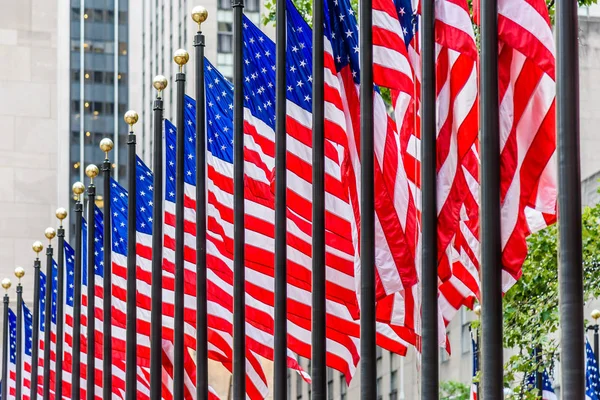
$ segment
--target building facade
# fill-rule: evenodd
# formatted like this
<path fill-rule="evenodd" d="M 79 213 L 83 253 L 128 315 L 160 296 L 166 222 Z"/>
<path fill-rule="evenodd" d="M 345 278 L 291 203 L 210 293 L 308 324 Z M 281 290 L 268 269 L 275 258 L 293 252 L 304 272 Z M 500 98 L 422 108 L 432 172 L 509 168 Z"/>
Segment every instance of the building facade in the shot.
<path fill-rule="evenodd" d="M 113 164 L 113 176 L 124 184 L 128 127 L 122 119 L 128 108 L 128 0 L 101 1 L 97 0 L 71 0 L 69 18 L 69 95 L 70 99 L 69 114 L 69 157 L 68 180 L 70 184 L 79 180 L 88 183 L 84 173 L 85 167 L 90 164 L 100 164 L 104 158 L 99 146 L 100 141 L 106 137 L 111 138 L 116 145 L 111 157 Z M 96 182 L 97 187 L 102 187 L 102 176 Z"/>
<path fill-rule="evenodd" d="M 44 239 L 43 233 L 47 227 L 56 225 L 54 214 L 57 204 L 57 183 L 59 148 L 59 133 L 57 129 L 57 44 L 57 21 L 56 4 L 39 0 L 16 1 L 0 0 L 0 87 L 0 190 L 0 279 L 7 277 L 12 279 L 14 288 L 16 281 L 13 272 L 16 266 L 24 266 L 26 274 L 23 280 L 25 299 L 32 299 L 33 265 L 34 255 L 31 246 L 34 241 Z M 14 301 L 14 290 L 10 289 L 10 298 Z M 48 240 L 42 240 L 45 246 Z"/>

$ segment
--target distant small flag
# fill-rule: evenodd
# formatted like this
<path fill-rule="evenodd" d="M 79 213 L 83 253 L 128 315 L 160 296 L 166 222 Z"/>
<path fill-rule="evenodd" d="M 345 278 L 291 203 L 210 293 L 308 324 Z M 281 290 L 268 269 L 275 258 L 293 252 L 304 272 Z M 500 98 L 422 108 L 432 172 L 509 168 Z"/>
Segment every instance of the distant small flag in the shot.
<path fill-rule="evenodd" d="M 548 374 L 545 369 L 542 374 L 542 400 L 559 400 L 555 393 L 553 387 L 552 383 Z M 536 383 L 535 382 L 535 374 L 530 374 L 527 379 L 527 385 L 531 390 L 535 388 Z"/>
<path fill-rule="evenodd" d="M 600 400 L 600 396 L 598 391 L 599 387 L 598 364 L 590 343 L 586 339 L 586 400 Z"/>
<path fill-rule="evenodd" d="M 478 351 L 478 345 L 474 338 L 472 338 L 473 360 L 473 378 L 471 386 L 471 391 L 470 400 L 478 400 L 478 385 L 475 381 L 476 376 L 479 368 Z"/>

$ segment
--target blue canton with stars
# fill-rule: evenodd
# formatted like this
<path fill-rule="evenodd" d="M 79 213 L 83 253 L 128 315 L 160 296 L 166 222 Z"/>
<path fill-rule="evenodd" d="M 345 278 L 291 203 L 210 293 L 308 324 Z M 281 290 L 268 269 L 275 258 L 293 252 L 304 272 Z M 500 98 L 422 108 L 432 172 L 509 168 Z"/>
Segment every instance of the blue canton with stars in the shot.
<path fill-rule="evenodd" d="M 418 31 L 418 15 L 413 11 L 412 6 L 411 0 L 394 0 L 394 2 L 399 20 L 402 28 L 405 43 L 408 49 L 409 45 Z"/>
<path fill-rule="evenodd" d="M 33 343 L 33 316 L 31 312 L 24 302 L 22 303 L 23 317 L 23 322 L 24 326 L 23 333 L 24 333 L 23 342 L 24 346 L 23 347 L 24 354 L 31 357 L 32 353 Z"/>
<path fill-rule="evenodd" d="M 548 373 L 545 369 L 542 374 L 542 390 L 546 392 L 554 393 L 554 389 Z M 530 391 L 534 389 L 536 384 L 535 379 L 535 374 L 530 374 L 527 378 L 526 384 Z"/>
<path fill-rule="evenodd" d="M 9 308 L 8 312 L 9 314 L 9 326 L 10 338 L 9 342 L 10 348 L 10 363 L 16 365 L 16 356 L 17 334 L 17 321 L 16 314 Z"/>
<path fill-rule="evenodd" d="M 45 272 L 40 272 L 40 297 L 39 301 L 40 313 L 40 323 L 39 328 L 41 333 L 43 333 L 45 329 L 45 313 L 46 291 L 46 280 L 47 278 Z M 58 279 L 57 275 L 58 271 L 58 266 L 55 260 L 53 260 L 52 277 L 53 281 L 52 296 L 52 305 L 51 309 L 52 315 L 51 314 L 52 319 L 51 322 L 56 325 L 57 297 L 57 285 Z"/>
<path fill-rule="evenodd" d="M 331 42 L 336 68 L 339 72 L 349 65 L 353 78 L 356 84 L 360 84 L 359 51 L 359 35 L 357 22 L 355 12 L 351 5 L 349 0 L 325 0 L 325 35 Z"/>
<path fill-rule="evenodd" d="M 599 387 L 599 374 L 597 361 L 589 341 L 586 340 L 586 400 L 600 400 Z"/>
<path fill-rule="evenodd" d="M 136 231 L 142 233 L 150 235 L 152 232 L 152 214 L 153 204 L 152 200 L 153 182 L 153 175 L 149 168 L 137 157 L 136 180 L 137 191 L 136 204 Z M 127 200 L 128 194 L 126 190 L 113 179 L 111 179 L 111 202 L 113 233 L 112 236 L 112 250 L 116 253 L 127 257 L 127 219 L 128 205 Z M 95 217 L 100 218 L 101 213 Z"/>
<path fill-rule="evenodd" d="M 66 296 L 65 298 L 67 306 L 72 308 L 74 304 L 74 282 L 75 260 L 75 252 L 73 248 L 65 241 L 65 266 L 66 288 Z"/>
<path fill-rule="evenodd" d="M 255 25 L 245 15 L 243 18 L 243 38 L 244 42 L 243 55 L 244 60 L 243 64 L 244 86 L 244 107 L 249 109 L 254 117 L 258 118 L 273 129 L 275 129 L 275 44 Z"/>

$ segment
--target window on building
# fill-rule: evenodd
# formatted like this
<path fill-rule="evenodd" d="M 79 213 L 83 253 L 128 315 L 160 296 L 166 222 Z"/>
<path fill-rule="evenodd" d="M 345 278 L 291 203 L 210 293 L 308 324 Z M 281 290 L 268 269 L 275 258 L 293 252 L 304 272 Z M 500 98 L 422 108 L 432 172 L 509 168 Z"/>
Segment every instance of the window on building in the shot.
<path fill-rule="evenodd" d="M 327 368 L 327 399 L 329 400 L 333 400 L 334 398 L 334 382 L 333 371 L 331 368 Z"/>
<path fill-rule="evenodd" d="M 71 20 L 75 21 L 79 21 L 79 20 L 81 17 L 80 12 L 80 8 L 73 7 L 72 9 L 71 7 Z"/>
<path fill-rule="evenodd" d="M 347 383 L 344 374 L 340 374 L 339 380 L 340 388 L 340 400 L 346 400 L 347 396 Z"/>
<path fill-rule="evenodd" d="M 308 400 L 311 400 L 312 398 L 312 386 L 310 385 L 308 385 Z M 311 371 L 312 374 L 312 364 L 310 359 L 307 366 L 308 371 Z"/>
<path fill-rule="evenodd" d="M 248 12 L 259 12 L 260 10 L 260 5 L 259 0 L 245 0 L 244 9 Z"/>
<path fill-rule="evenodd" d="M 378 360 L 382 359 L 383 353 L 382 348 L 378 346 L 376 346 L 376 359 Z"/>
<path fill-rule="evenodd" d="M 231 0 L 218 0 L 218 9 L 226 10 L 230 10 L 231 8 Z"/>
<path fill-rule="evenodd" d="M 450 356 L 444 348 L 440 348 L 439 350 L 440 352 L 440 359 L 442 363 L 446 363 L 447 362 L 450 360 Z"/>
<path fill-rule="evenodd" d="M 296 374 L 296 398 L 297 400 L 301 400 L 302 399 L 303 381 L 303 380 L 300 374 Z M 310 374 L 310 369 L 309 372 Z"/>
<path fill-rule="evenodd" d="M 287 384 L 287 400 L 291 400 L 292 396 L 291 391 L 292 390 L 291 385 L 291 374 L 289 369 L 288 369 L 286 382 Z M 297 375 L 299 375 L 298 373 Z"/>
<path fill-rule="evenodd" d="M 464 306 L 461 309 L 461 348 L 462 354 L 470 353 L 471 349 L 471 339 L 470 324 L 470 320 L 468 319 L 467 310 Z"/>
<path fill-rule="evenodd" d="M 218 24 L 218 43 L 217 52 L 222 53 L 231 54 L 233 50 L 233 42 L 232 23 L 219 21 Z"/>
<path fill-rule="evenodd" d="M 377 400 L 382 400 L 383 396 L 382 398 L 382 378 L 381 376 L 377 378 L 376 382 L 376 386 Z"/>
<path fill-rule="evenodd" d="M 398 371 L 396 369 L 392 369 L 390 375 L 390 400 L 397 400 L 398 385 L 397 380 Z"/>
<path fill-rule="evenodd" d="M 128 17 L 127 12 L 121 11 L 120 10 L 118 14 L 119 18 L 119 24 L 127 24 Z"/>

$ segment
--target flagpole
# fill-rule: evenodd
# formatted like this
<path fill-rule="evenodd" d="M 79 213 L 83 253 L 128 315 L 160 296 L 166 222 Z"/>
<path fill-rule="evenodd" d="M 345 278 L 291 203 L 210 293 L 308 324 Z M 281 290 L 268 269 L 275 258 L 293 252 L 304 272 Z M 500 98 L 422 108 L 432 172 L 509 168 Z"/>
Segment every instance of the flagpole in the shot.
<path fill-rule="evenodd" d="M 158 92 L 153 107 L 154 116 L 153 159 L 154 163 L 153 168 L 154 175 L 152 241 L 152 271 L 151 292 L 152 296 L 151 307 L 151 333 L 150 388 L 151 398 L 160 398 L 162 391 L 162 276 L 163 232 L 163 139 L 163 108 L 162 91 L 167 87 L 168 81 L 164 76 L 159 75 L 154 78 L 153 85 Z"/>
<path fill-rule="evenodd" d="M 557 95 L 556 99 L 558 142 L 557 150 L 559 166 L 558 176 L 559 232 L 559 299 L 561 334 L 561 396 L 566 399 L 584 398 L 585 394 L 584 322 L 582 239 L 580 152 L 579 97 L 578 11 L 576 2 L 558 0 L 556 6 L 557 58 Z"/>
<path fill-rule="evenodd" d="M 82 295 L 81 291 L 82 281 L 82 229 L 83 201 L 82 196 L 85 191 L 84 183 L 79 182 L 75 182 L 72 189 L 76 197 L 75 210 L 75 256 L 74 275 L 73 324 L 72 347 L 72 387 L 71 394 L 72 400 L 80 400 L 81 395 L 80 391 L 81 381 L 80 383 L 81 369 L 80 359 L 81 353 L 81 309 Z"/>
<path fill-rule="evenodd" d="M 314 400 L 325 400 L 327 395 L 326 368 L 326 292 L 325 239 L 325 166 L 324 101 L 324 0 L 313 0 L 313 71 L 312 132 L 312 165 L 313 169 L 312 184 L 312 201 L 313 205 L 312 214 L 312 338 L 311 372 Z"/>
<path fill-rule="evenodd" d="M 15 270 L 15 275 L 18 279 L 18 282 L 16 290 L 17 296 L 17 310 L 16 315 L 17 319 L 16 342 L 16 395 L 15 399 L 22 399 L 22 384 L 23 362 L 22 351 L 23 353 L 22 338 L 23 310 L 22 309 L 23 301 L 22 296 L 23 288 L 21 283 L 21 279 L 25 274 L 23 267 L 17 267 Z"/>
<path fill-rule="evenodd" d="M 481 58 L 480 79 L 481 95 L 480 99 L 481 153 L 481 284 L 482 306 L 481 320 L 482 334 L 481 358 L 482 380 L 482 398 L 489 400 L 503 399 L 503 339 L 501 237 L 500 194 L 500 161 L 498 53 L 498 25 L 497 0 L 486 0 L 481 2 Z"/>
<path fill-rule="evenodd" d="M 373 90 L 373 47 L 372 24 L 372 0 L 361 0 L 359 9 L 360 49 L 361 76 L 360 97 L 361 133 L 360 137 L 361 157 L 361 239 L 361 291 L 360 295 L 361 309 L 360 327 L 361 333 L 360 351 L 361 357 L 361 399 L 366 400 L 375 399 L 377 395 L 376 379 L 377 373 L 376 355 L 375 314 L 375 256 L 374 173 L 374 159 Z M 427 399 L 433 398 L 423 395 Z"/>
<path fill-rule="evenodd" d="M 104 201 L 103 208 L 103 246 L 104 252 L 103 285 L 103 369 L 102 396 L 103 400 L 112 400 L 112 272 L 111 209 L 110 192 L 111 164 L 109 158 L 109 152 L 114 148 L 114 144 L 112 140 L 108 138 L 103 138 L 100 143 L 100 148 L 105 154 L 105 158 L 101 167 L 103 178 L 103 197 Z"/>
<path fill-rule="evenodd" d="M 421 94 L 422 98 L 421 151 L 422 159 L 421 163 L 422 175 L 421 183 L 422 195 L 422 270 L 421 274 L 422 284 L 422 369 L 421 390 L 423 398 L 437 398 L 439 390 L 439 364 L 438 319 L 438 281 L 437 214 L 436 114 L 435 45 L 435 38 L 434 31 L 435 17 L 434 0 L 423 0 L 422 5 L 422 79 Z"/>
<path fill-rule="evenodd" d="M 287 206 L 286 202 L 287 186 L 287 145 L 286 118 L 287 114 L 286 103 L 287 99 L 286 68 L 286 44 L 287 37 L 286 0 L 277 0 L 276 5 L 276 98 L 275 175 L 275 266 L 274 277 L 275 281 L 274 330 L 274 378 L 273 387 L 275 399 L 287 399 L 288 395 L 287 390 L 287 224 Z"/>
<path fill-rule="evenodd" d="M 197 383 L 196 388 L 196 399 L 208 398 L 208 347 L 207 288 L 206 251 L 206 153 L 205 90 L 205 65 L 204 60 L 205 38 L 200 25 L 205 22 L 208 17 L 208 11 L 203 6 L 196 6 L 192 11 L 192 18 L 198 25 L 198 30 L 195 36 L 194 41 L 196 64 L 196 133 L 196 303 L 196 323 L 197 337 L 196 366 Z"/>
<path fill-rule="evenodd" d="M 11 280 L 5 277 L 2 281 L 2 286 L 6 291 L 3 301 L 4 305 L 3 314 L 3 326 L 2 369 L 2 383 L 1 387 L 2 393 L 2 400 L 8 399 L 8 375 L 9 345 L 9 339 L 8 341 L 9 334 L 8 330 L 9 306 L 9 298 L 8 291 L 11 286 Z"/>
<path fill-rule="evenodd" d="M 95 400 L 95 370 L 95 353 L 95 335 L 96 331 L 95 322 L 95 208 L 96 188 L 93 181 L 99 174 L 99 169 L 95 164 L 89 164 L 85 170 L 86 176 L 91 179 L 87 189 L 88 201 L 87 210 L 88 214 L 87 245 L 87 275 L 88 279 L 87 286 L 87 296 L 88 300 L 87 307 L 87 379 L 86 400 Z"/>
<path fill-rule="evenodd" d="M 43 249 L 43 244 L 39 241 L 33 242 L 32 249 L 36 254 L 36 258 L 34 261 L 34 290 L 32 332 L 32 362 L 30 392 L 30 399 L 36 399 L 38 395 L 38 379 L 39 373 L 38 369 L 39 357 L 39 342 L 40 304 L 40 276 L 41 262 L 39 258 L 39 254 Z"/>
<path fill-rule="evenodd" d="M 189 61 L 189 54 L 184 49 L 178 49 L 174 55 L 174 61 L 179 67 L 179 71 L 176 75 L 176 82 L 177 88 L 176 95 L 177 103 L 176 126 L 177 130 L 176 155 L 176 217 L 175 240 L 175 285 L 174 302 L 175 306 L 174 315 L 174 351 L 173 374 L 173 393 L 175 399 L 183 399 L 184 393 L 184 277 L 184 179 L 185 134 L 184 113 L 185 82 L 186 77 L 182 67 Z"/>
<path fill-rule="evenodd" d="M 245 215 L 244 200 L 244 140 L 243 125 L 244 121 L 243 64 L 243 18 L 244 0 L 232 0 L 233 16 L 233 30 L 234 68 L 233 73 L 234 95 L 234 115 L 233 119 L 234 139 L 233 149 L 234 155 L 234 260 L 233 264 L 234 276 L 233 294 L 234 300 L 233 315 L 233 400 L 242 400 L 246 399 L 245 388 L 246 364 L 245 301 L 245 234 L 244 219 Z"/>
<path fill-rule="evenodd" d="M 57 399 L 62 399 L 63 355 L 64 333 L 64 254 L 65 232 L 63 225 L 63 221 L 67 216 L 67 210 L 63 208 L 58 208 L 55 214 L 60 223 L 57 232 L 58 241 L 57 252 L 57 294 L 56 317 L 56 346 L 55 397 Z M 48 296 L 45 301 L 48 301 Z"/>
<path fill-rule="evenodd" d="M 50 350 L 52 318 L 51 317 L 52 303 L 51 299 L 53 283 L 52 280 L 53 256 L 53 249 L 51 243 L 52 239 L 56 236 L 56 231 L 50 227 L 45 230 L 45 235 L 49 242 L 46 251 L 47 260 L 46 261 L 46 285 L 45 289 L 46 295 L 44 314 L 44 351 L 43 355 L 44 359 L 43 380 L 43 400 L 50 400 L 50 375 L 51 371 L 50 364 L 50 360 L 51 354 Z"/>
<path fill-rule="evenodd" d="M 127 269 L 126 300 L 126 381 L 125 396 L 126 400 L 135 400 L 137 396 L 137 309 L 136 302 L 137 292 L 136 273 L 137 265 L 136 261 L 137 255 L 136 225 L 137 205 L 136 199 L 137 195 L 136 184 L 137 169 L 136 150 L 136 136 L 132 127 L 138 122 L 138 114 L 132 110 L 125 112 L 124 119 L 129 126 L 128 143 L 128 160 L 127 169 L 128 191 L 127 244 Z"/>

